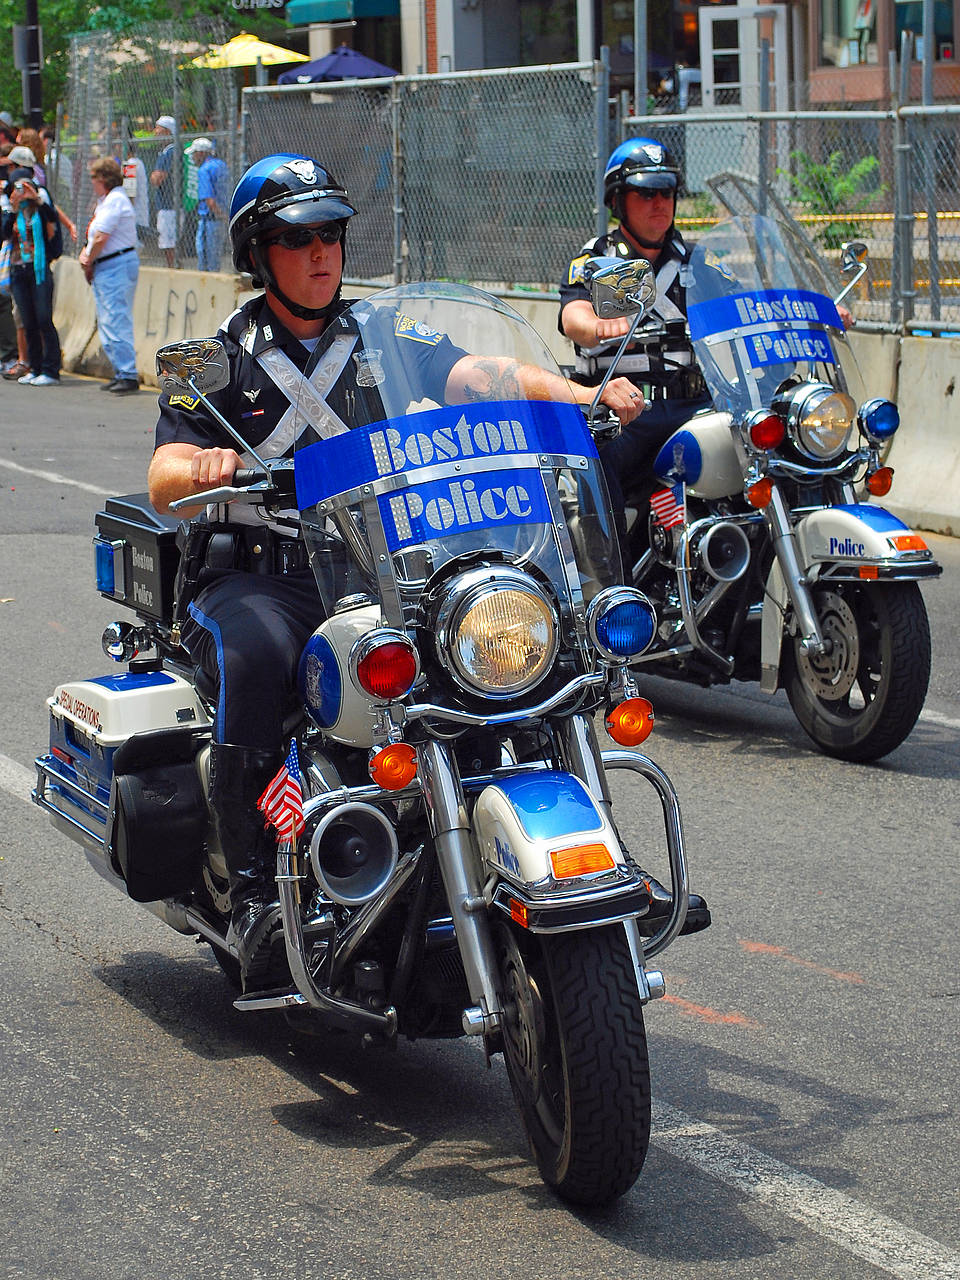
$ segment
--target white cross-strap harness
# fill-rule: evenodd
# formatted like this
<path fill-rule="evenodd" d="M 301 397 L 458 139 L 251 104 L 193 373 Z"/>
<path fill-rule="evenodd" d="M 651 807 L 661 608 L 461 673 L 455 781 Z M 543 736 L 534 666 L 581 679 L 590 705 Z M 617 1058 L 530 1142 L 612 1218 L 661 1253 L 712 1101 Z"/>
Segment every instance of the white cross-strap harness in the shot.
<path fill-rule="evenodd" d="M 256 361 L 291 404 L 273 430 L 256 448 L 262 458 L 278 458 L 285 454 L 309 425 L 324 439 L 350 430 L 325 400 L 341 375 L 357 342 L 357 334 L 341 334 L 336 337 L 320 359 L 308 378 L 283 351 L 276 347 L 267 348 L 256 357 Z M 236 505 L 230 511 L 230 523 L 263 524 L 251 509 Z M 245 466 L 254 465 L 253 455 L 243 454 L 242 459 Z M 291 510 L 290 515 L 295 518 L 296 512 Z"/>

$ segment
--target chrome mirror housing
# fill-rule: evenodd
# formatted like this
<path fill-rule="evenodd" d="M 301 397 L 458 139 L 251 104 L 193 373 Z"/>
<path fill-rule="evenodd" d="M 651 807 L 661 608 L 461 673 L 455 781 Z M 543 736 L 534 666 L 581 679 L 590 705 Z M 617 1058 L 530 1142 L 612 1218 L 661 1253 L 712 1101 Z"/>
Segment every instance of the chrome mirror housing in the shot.
<path fill-rule="evenodd" d="M 584 269 L 584 278 L 590 289 L 592 302 L 596 314 L 603 319 L 636 314 L 646 315 L 656 300 L 656 278 L 651 264 L 642 258 L 625 261 L 612 257 L 596 257 L 588 260 Z"/>
<path fill-rule="evenodd" d="M 841 247 L 841 270 L 846 273 L 856 270 L 861 265 L 866 263 L 869 253 L 868 246 L 862 241 L 844 242 Z"/>
<path fill-rule="evenodd" d="M 230 382 L 230 374 L 224 344 L 214 337 L 173 343 L 158 349 L 156 356 L 156 368 L 162 394 L 176 394 L 191 390 L 196 393 L 207 394 L 220 390 Z"/>

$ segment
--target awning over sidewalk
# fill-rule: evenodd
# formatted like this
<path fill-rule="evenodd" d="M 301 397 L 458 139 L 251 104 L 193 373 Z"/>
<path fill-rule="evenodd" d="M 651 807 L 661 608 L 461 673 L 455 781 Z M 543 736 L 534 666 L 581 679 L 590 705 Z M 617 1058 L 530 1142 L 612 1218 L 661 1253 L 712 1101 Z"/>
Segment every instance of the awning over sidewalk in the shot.
<path fill-rule="evenodd" d="M 335 23 L 364 18 L 391 17 L 399 16 L 400 10 L 399 0 L 289 0 L 284 13 L 289 24 L 306 25 L 313 23 Z"/>

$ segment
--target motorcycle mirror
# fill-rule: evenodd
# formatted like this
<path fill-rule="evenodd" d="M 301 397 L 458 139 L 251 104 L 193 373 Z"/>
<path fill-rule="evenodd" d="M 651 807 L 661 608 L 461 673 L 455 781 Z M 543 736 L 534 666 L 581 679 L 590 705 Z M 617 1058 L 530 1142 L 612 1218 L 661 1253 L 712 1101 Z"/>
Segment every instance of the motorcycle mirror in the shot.
<path fill-rule="evenodd" d="M 590 288 L 593 307 L 597 315 L 603 319 L 636 314 L 645 315 L 651 308 L 656 298 L 656 279 L 652 266 L 643 258 L 626 261 L 611 257 L 590 258 L 584 267 L 584 277 Z"/>
<path fill-rule="evenodd" d="M 866 263 L 869 253 L 868 246 L 862 241 L 844 242 L 841 247 L 841 270 L 845 273 L 855 270 L 859 266 Z"/>
<path fill-rule="evenodd" d="M 162 394 L 175 394 L 192 390 L 205 395 L 220 390 L 229 383 L 230 375 L 224 345 L 219 339 L 205 338 L 174 343 L 160 348 L 156 355 L 156 368 Z"/>

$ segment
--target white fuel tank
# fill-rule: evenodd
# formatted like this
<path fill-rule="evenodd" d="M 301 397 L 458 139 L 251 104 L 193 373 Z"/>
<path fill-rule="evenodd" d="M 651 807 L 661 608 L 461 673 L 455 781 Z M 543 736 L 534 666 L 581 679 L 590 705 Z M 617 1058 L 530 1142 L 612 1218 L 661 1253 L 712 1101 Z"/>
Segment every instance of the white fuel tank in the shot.
<path fill-rule="evenodd" d="M 743 488 L 743 472 L 731 430 L 731 414 L 724 412 L 710 412 L 694 416 L 668 439 L 655 460 L 654 472 L 666 482 L 675 482 L 679 475 L 683 476 L 689 494 L 705 499 L 716 499 L 741 493 Z"/>

